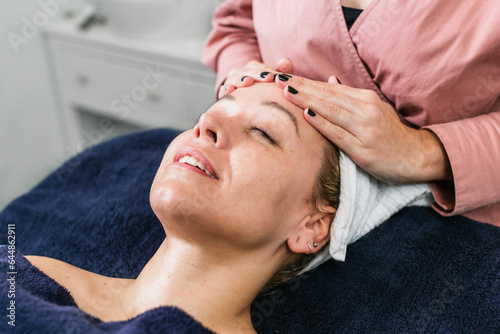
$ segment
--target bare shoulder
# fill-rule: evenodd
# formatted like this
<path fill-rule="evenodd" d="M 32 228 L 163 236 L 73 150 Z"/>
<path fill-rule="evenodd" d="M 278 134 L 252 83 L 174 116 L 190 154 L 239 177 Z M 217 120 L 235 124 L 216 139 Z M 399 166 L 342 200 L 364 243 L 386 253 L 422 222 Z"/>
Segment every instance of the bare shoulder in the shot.
<path fill-rule="evenodd" d="M 33 265 L 60 284 L 69 290 L 70 292 L 77 287 L 82 288 L 91 286 L 93 282 L 94 276 L 101 276 L 56 259 L 42 256 L 26 256 L 26 259 Z"/>
<path fill-rule="evenodd" d="M 134 280 L 130 279 L 113 278 L 101 275 L 82 269 L 65 262 L 52 258 L 41 256 L 25 256 L 29 262 L 68 290 L 74 299 L 79 308 L 88 313 L 98 317 L 103 310 L 109 310 L 109 307 L 113 307 L 115 303 L 119 301 L 119 297 L 125 287 L 126 287 Z"/>

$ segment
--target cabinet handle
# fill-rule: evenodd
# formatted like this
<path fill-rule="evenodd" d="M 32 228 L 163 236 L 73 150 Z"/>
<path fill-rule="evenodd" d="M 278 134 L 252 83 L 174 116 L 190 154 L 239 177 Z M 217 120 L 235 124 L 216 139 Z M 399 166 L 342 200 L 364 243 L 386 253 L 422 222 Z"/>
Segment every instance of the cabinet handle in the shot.
<path fill-rule="evenodd" d="M 157 92 L 152 92 L 148 94 L 148 100 L 153 103 L 158 103 L 161 99 L 161 94 Z"/>
<path fill-rule="evenodd" d="M 78 74 L 76 79 L 79 85 L 84 86 L 88 85 L 88 84 L 90 80 L 89 76 L 84 74 Z"/>

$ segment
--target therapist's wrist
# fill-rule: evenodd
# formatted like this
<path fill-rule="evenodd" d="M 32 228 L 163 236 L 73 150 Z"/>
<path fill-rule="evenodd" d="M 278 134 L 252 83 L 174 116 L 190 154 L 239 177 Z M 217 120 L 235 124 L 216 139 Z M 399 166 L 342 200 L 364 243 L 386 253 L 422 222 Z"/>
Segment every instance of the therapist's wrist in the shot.
<path fill-rule="evenodd" d="M 424 182 L 441 181 L 448 181 L 453 180 L 453 175 L 451 165 L 443 143 L 435 133 L 426 129 L 417 130 L 420 138 L 420 163 L 416 164 L 416 178 Z"/>

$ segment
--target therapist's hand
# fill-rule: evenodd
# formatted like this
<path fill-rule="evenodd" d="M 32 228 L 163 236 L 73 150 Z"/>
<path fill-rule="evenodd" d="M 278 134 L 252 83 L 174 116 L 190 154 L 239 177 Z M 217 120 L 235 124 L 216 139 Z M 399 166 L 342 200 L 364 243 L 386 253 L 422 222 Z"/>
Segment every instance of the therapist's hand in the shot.
<path fill-rule="evenodd" d="M 272 82 L 276 72 L 279 72 L 293 74 L 293 64 L 289 58 L 283 58 L 278 61 L 276 68 L 273 68 L 258 61 L 249 61 L 244 67 L 231 69 L 226 79 L 219 89 L 218 94 L 218 99 L 225 95 L 229 94 L 238 88 L 250 86 L 255 82 Z"/>
<path fill-rule="evenodd" d="M 335 77 L 331 77 L 328 83 L 310 80 L 296 76 L 288 79 L 277 76 L 276 81 L 277 85 L 284 89 L 284 95 L 292 102 L 304 109 L 304 116 L 309 123 L 347 154 L 355 163 L 378 179 L 386 182 L 395 183 L 426 182 L 438 180 L 450 180 L 452 176 L 450 164 L 443 146 L 437 137 L 431 131 L 414 129 L 403 124 L 392 106 L 381 100 L 374 91 L 358 89 L 339 84 Z M 295 89 L 290 91 L 290 85 Z"/>

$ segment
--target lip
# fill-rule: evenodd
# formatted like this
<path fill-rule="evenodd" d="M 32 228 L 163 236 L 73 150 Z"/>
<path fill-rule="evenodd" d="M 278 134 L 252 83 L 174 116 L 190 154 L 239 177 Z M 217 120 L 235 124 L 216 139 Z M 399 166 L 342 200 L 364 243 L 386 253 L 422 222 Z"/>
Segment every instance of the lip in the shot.
<path fill-rule="evenodd" d="M 211 177 L 203 171 L 196 167 L 189 165 L 190 164 L 179 163 L 180 159 L 186 156 L 190 156 L 194 158 L 203 164 L 208 171 L 213 175 L 216 180 L 219 180 L 218 176 L 211 163 L 208 159 L 205 154 L 200 151 L 190 147 L 182 147 L 175 155 L 174 160 L 174 164 L 182 166 L 197 172 L 207 177 Z"/>

